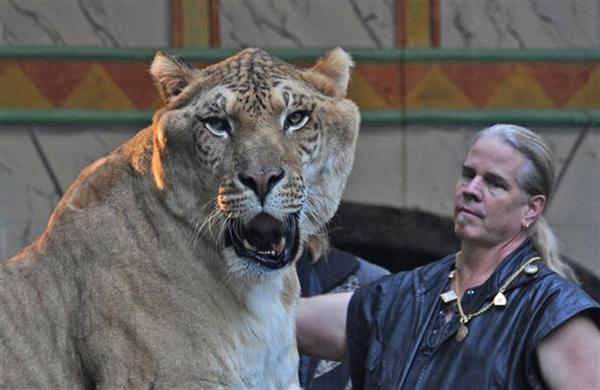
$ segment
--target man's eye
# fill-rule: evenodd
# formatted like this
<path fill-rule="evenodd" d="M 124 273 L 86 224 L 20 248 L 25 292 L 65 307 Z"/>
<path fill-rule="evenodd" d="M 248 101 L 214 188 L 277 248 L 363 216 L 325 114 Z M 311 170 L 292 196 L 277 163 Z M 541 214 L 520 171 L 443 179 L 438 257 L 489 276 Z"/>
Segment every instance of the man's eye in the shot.
<path fill-rule="evenodd" d="M 500 181 L 492 179 L 490 180 L 486 180 L 489 186 L 490 187 L 496 189 L 506 189 L 506 185 Z"/>
<path fill-rule="evenodd" d="M 310 113 L 308 111 L 300 110 L 301 111 L 296 111 L 287 115 L 284 121 L 284 129 L 292 131 L 297 130 L 303 127 L 308 121 L 310 117 Z"/>
<path fill-rule="evenodd" d="M 496 188 L 504 189 L 505 188 L 502 184 L 498 182 L 493 181 L 489 183 L 491 187 Z"/>
<path fill-rule="evenodd" d="M 225 137 L 231 133 L 231 125 L 226 119 L 217 117 L 209 117 L 201 119 L 201 120 L 205 127 L 214 134 L 218 136 Z"/>
<path fill-rule="evenodd" d="M 473 171 L 469 170 L 465 170 L 463 169 L 461 174 L 463 178 L 470 179 L 471 179 L 475 176 L 474 175 Z"/>

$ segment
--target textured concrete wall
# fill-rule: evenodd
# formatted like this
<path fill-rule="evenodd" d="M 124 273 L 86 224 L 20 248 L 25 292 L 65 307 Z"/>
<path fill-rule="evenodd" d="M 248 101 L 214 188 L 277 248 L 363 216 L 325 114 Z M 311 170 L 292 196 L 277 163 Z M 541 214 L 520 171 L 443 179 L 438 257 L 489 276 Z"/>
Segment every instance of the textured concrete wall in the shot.
<path fill-rule="evenodd" d="M 393 1 L 379 0 L 360 1 L 356 0 L 285 1 L 223 1 L 221 7 L 221 47 L 236 48 L 249 46 L 298 48 L 313 47 L 328 47 L 334 45 L 359 48 L 391 48 L 395 46 L 395 18 Z"/>
<path fill-rule="evenodd" d="M 542 1 L 528 0 L 517 1 L 509 0 L 490 1 L 451 0 L 440 1 L 441 47 L 474 47 L 497 48 L 570 48 L 574 47 L 585 48 L 600 48 L 600 2 L 587 0 L 546 0 Z"/>
<path fill-rule="evenodd" d="M 1 0 L 0 5 L 0 46 L 95 46 L 118 47 L 165 47 L 169 45 L 169 2 L 165 0 L 145 0 L 123 1 L 101 0 L 92 1 L 86 0 Z"/>
<path fill-rule="evenodd" d="M 600 47 L 600 2 L 592 0 L 522 0 L 439 0 L 435 1 L 381 0 L 287 0 L 267 1 L 245 0 L 220 0 L 218 13 L 217 47 L 232 48 L 250 46 L 299 48 L 304 47 L 329 47 L 339 45 L 347 47 L 380 49 L 402 46 L 399 31 L 408 30 L 418 34 L 429 34 L 428 30 L 439 30 L 439 47 L 527 48 Z M 184 0 L 181 21 L 173 20 L 172 3 L 166 0 L 138 0 L 132 1 L 90 0 L 2 0 L 0 4 L 0 46 L 96 46 L 125 47 L 165 47 L 170 44 L 171 32 L 178 28 L 191 31 L 199 31 L 214 21 L 205 16 L 189 15 L 190 11 L 199 8 L 184 3 L 204 3 L 209 0 Z M 177 23 L 194 24 L 198 25 L 177 26 Z"/>
<path fill-rule="evenodd" d="M 281 0 L 275 1 L 221 0 L 217 14 L 218 24 L 217 35 L 209 40 L 214 47 L 236 48 L 248 45 L 267 47 L 330 47 L 339 45 L 349 48 L 438 47 L 447 48 L 600 48 L 600 2 L 588 0 L 546 0 L 542 1 L 486 0 L 411 1 L 377 0 Z M 63 128 L 2 125 L 0 129 L 0 258 L 6 257 L 30 241 L 42 231 L 59 196 L 82 168 L 132 135 L 137 130 L 127 127 L 95 128 L 89 127 Z M 451 214 L 452 190 L 471 135 L 478 129 L 467 126 L 410 126 L 403 128 L 364 128 L 359 143 L 355 168 L 347 187 L 345 199 L 367 203 L 418 208 L 445 215 Z M 188 14 L 180 20 L 173 17 L 173 3 L 166 0 L 113 1 L 109 0 L 0 0 L 0 46 L 29 46 L 148 47 L 157 48 L 171 45 L 173 31 L 195 31 L 193 23 L 214 23 L 208 14 L 196 18 Z M 547 215 L 565 245 L 565 251 L 600 274 L 600 196 L 599 129 L 566 128 L 536 129 L 549 139 L 564 175 Z M 599 73 L 591 68 L 584 76 L 588 100 L 598 97 Z M 439 83 L 439 78 L 432 80 L 439 85 L 445 99 L 435 100 L 443 108 L 456 108 L 457 99 L 444 88 L 455 84 L 449 82 Z M 138 100 L 116 107 L 105 103 L 101 108 L 145 108 L 154 105 L 139 88 Z M 124 78 L 105 77 L 118 83 L 141 84 L 123 72 Z M 530 93 L 532 89 L 518 76 L 510 81 Z M 94 66 L 93 81 L 105 76 L 100 67 Z M 182 0 L 183 5 L 210 0 Z M 560 68 L 551 68 L 550 78 L 561 72 Z M 395 77 L 385 87 L 396 88 Z M 490 84 L 490 78 L 474 81 Z M 532 73 L 520 67 L 522 75 Z M 102 89 L 97 95 L 108 96 Z M 85 100 L 78 95 L 74 100 Z"/>
<path fill-rule="evenodd" d="M 67 128 L 15 126 L 1 126 L 0 131 L 0 247 L 0 258 L 6 257 L 34 239 L 43 229 L 51 212 L 59 197 L 58 193 L 66 190 L 82 168 L 114 148 L 136 132 L 133 128 L 112 128 L 102 129 L 85 127 Z M 357 202 L 419 209 L 451 216 L 453 191 L 472 136 L 480 128 L 470 127 L 438 127 L 410 126 L 405 128 L 366 127 L 361 130 L 354 169 L 347 185 L 344 199 Z M 563 176 L 547 215 L 564 245 L 564 251 L 600 276 L 600 202 L 600 129 L 558 128 L 547 129 L 533 128 L 544 136 L 557 156 L 558 170 Z M 575 151 L 580 136 L 579 148 Z"/>

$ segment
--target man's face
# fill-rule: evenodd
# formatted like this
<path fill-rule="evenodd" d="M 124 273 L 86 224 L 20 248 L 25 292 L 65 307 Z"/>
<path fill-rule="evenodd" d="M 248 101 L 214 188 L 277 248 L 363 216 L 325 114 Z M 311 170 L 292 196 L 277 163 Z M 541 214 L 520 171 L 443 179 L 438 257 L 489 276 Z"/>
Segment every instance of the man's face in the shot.
<path fill-rule="evenodd" d="M 524 217 L 529 205 L 524 202 L 522 192 L 517 183 L 516 178 L 517 173 L 525 162 L 525 158 L 521 153 L 504 142 L 497 136 L 483 136 L 471 148 L 463 165 L 461 177 L 456 185 L 454 209 L 455 233 L 461 240 L 475 243 L 486 246 L 493 246 L 507 242 L 523 234 Z"/>

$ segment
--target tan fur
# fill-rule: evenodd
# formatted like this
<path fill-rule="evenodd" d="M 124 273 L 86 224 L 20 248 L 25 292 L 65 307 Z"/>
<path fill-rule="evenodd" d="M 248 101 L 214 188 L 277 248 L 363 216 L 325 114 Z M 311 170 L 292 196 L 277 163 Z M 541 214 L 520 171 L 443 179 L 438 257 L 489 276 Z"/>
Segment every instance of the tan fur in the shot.
<path fill-rule="evenodd" d="M 307 74 L 308 78 L 316 87 L 320 91 L 328 95 L 339 97 L 345 97 L 350 77 L 350 68 L 354 65 L 349 55 L 339 47 L 334 49 L 321 59 L 317 63 Z"/>
<path fill-rule="evenodd" d="M 200 71 L 159 52 L 150 70 L 167 105 L 153 116 L 153 124 L 118 149 L 85 169 L 60 201 L 44 233 L 32 244 L 0 266 L 0 387 L 4 389 L 43 388 L 77 389 L 158 388 L 284 388 L 297 386 L 297 357 L 293 321 L 300 289 L 293 265 L 271 270 L 238 255 L 223 241 L 228 219 L 246 223 L 261 212 L 283 221 L 298 215 L 301 251 L 308 250 L 317 256 L 326 244 L 323 229 L 336 210 L 351 167 L 359 123 L 357 106 L 343 98 L 352 60 L 338 48 L 311 69 L 298 69 L 254 48 Z M 282 169 L 286 174 L 262 201 L 239 180 L 239 173 L 263 172 L 269 169 Z M 228 136 L 209 131 L 205 119 L 214 115 L 228 119 L 234 128 Z M 281 128 L 289 114 L 302 109 L 312 114 L 304 127 L 294 130 Z"/>

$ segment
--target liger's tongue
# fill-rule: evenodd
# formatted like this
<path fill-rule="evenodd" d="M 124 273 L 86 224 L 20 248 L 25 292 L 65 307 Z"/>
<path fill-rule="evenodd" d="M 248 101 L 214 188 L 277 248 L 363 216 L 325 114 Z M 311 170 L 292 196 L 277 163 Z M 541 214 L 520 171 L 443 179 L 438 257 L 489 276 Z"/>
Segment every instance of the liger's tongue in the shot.
<path fill-rule="evenodd" d="M 242 233 L 244 238 L 243 243 L 246 249 L 255 251 L 261 253 L 276 252 L 272 255 L 279 254 L 284 250 L 286 242 L 284 237 L 285 231 L 285 225 L 280 221 L 266 214 L 262 213 L 252 219 L 245 227 Z"/>

